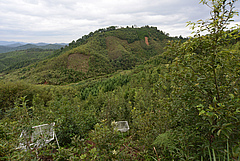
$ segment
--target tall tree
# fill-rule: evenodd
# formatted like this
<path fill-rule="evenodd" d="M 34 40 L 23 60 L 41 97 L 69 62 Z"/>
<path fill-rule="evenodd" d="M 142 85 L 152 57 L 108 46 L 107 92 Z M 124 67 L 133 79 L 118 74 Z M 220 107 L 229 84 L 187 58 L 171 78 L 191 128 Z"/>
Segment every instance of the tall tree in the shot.
<path fill-rule="evenodd" d="M 169 77 L 172 78 L 170 96 L 167 100 L 168 109 L 172 119 L 172 126 L 174 130 L 178 129 L 178 132 L 182 130 L 186 134 L 189 130 L 194 140 L 187 140 L 189 145 L 198 148 L 202 156 L 206 147 L 217 150 L 219 154 L 225 149 L 228 141 L 232 149 L 240 141 L 237 137 L 240 133 L 239 129 L 240 125 L 240 98 L 239 94 L 240 68 L 240 53 L 234 50 L 230 50 L 229 44 L 239 36 L 239 29 L 235 28 L 229 28 L 230 21 L 233 21 L 233 16 L 239 14 L 234 9 L 235 0 L 202 0 L 199 2 L 211 8 L 211 18 L 207 20 L 199 20 L 197 23 L 187 22 L 194 30 L 195 35 L 187 41 L 183 43 L 175 42 L 171 42 L 165 55 L 175 56 L 169 66 Z"/>

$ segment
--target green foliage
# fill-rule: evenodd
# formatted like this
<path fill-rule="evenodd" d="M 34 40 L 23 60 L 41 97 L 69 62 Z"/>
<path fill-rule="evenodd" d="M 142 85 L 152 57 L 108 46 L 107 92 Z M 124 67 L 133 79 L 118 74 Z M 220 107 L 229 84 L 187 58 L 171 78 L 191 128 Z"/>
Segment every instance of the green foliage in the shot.
<path fill-rule="evenodd" d="M 65 146 L 71 143 L 71 138 L 76 135 L 81 137 L 82 138 L 86 137 L 87 136 L 87 132 L 92 129 L 94 125 L 98 122 L 96 116 L 95 118 L 95 114 L 94 109 L 89 109 L 85 110 L 81 109 L 80 108 L 78 104 L 71 101 L 69 101 L 67 97 L 63 97 L 61 98 L 50 102 L 49 105 L 50 106 L 52 111 L 56 111 L 53 117 L 57 120 L 55 120 L 57 124 L 57 133 L 60 145 L 62 146 L 65 145 Z"/>
<path fill-rule="evenodd" d="M 18 126 L 23 123 L 22 121 L 17 124 L 10 125 L 11 122 L 27 118 L 31 122 L 25 121 L 27 127 L 47 123 L 55 122 L 57 135 L 62 148 L 53 153 L 48 153 L 49 157 L 57 159 L 73 159 L 97 157 L 100 159 L 106 158 L 106 153 L 110 157 L 122 159 L 140 160 L 144 157 L 150 157 L 147 151 L 152 148 L 146 148 L 146 140 L 150 141 L 154 140 L 153 134 L 156 137 L 162 124 L 158 118 L 159 113 L 154 113 L 146 111 L 147 115 L 143 111 L 153 109 L 148 107 L 158 106 L 149 98 L 158 96 L 150 90 L 148 93 L 142 89 L 138 89 L 138 86 L 151 86 L 150 83 L 156 81 L 156 78 L 153 79 L 150 73 L 157 73 L 149 68 L 141 67 L 146 72 L 140 72 L 141 70 L 134 71 L 134 76 L 131 71 L 112 76 L 112 77 L 99 80 L 84 81 L 72 86 L 58 86 L 28 85 L 29 90 L 33 87 L 35 92 L 32 99 L 29 99 L 24 106 L 26 108 L 22 108 L 21 102 L 15 103 L 2 120 L 3 124 L 8 123 L 9 128 L 18 127 L 18 133 L 12 133 L 15 138 L 19 136 L 23 126 Z M 100 145 L 94 150 L 86 150 L 95 148 L 86 140 L 93 141 L 93 137 L 100 142 L 100 136 L 108 135 L 112 134 L 110 123 L 114 120 L 126 120 L 134 123 L 129 125 L 133 131 L 133 135 L 122 138 L 122 134 L 113 134 L 115 141 L 105 138 L 107 144 L 112 144 L 111 147 Z M 8 153 L 8 144 L 17 147 L 17 139 L 14 145 L 12 143 L 4 144 L 3 157 L 15 158 L 21 160 L 23 157 L 32 159 L 37 156 L 30 152 L 24 154 L 13 149 L 14 153 Z M 97 135 L 91 132 L 99 121 L 107 118 L 107 122 L 95 129 Z M 145 134 L 140 132 L 144 129 L 146 133 L 149 129 L 149 134 L 142 138 Z M 48 149 L 38 149 L 39 153 Z M 3 129 L 4 133 L 9 132 L 9 129 Z M 101 128 L 108 129 L 102 132 Z M 83 93 L 87 95 L 82 99 Z M 136 80 L 141 78 L 141 83 Z M 14 101 L 18 96 L 16 93 Z M 149 126 L 146 129 L 143 125 Z M 45 97 L 50 100 L 44 100 Z M 75 139 L 79 136 L 79 140 Z M 145 98 L 145 95 L 150 96 Z M 8 86 L 8 88 L 14 88 L 12 87 Z M 5 137 L 3 141 L 6 142 Z M 79 141 L 83 139 L 86 141 Z M 156 121 L 154 124 L 152 121 Z M 24 115 L 24 117 L 19 117 Z"/>
<path fill-rule="evenodd" d="M 4 53 L 0 54 L 0 72 L 8 72 L 11 70 L 18 69 L 29 65 L 35 62 L 41 61 L 47 57 L 48 57 L 54 53 L 54 50 L 32 49 L 27 49 L 29 50 L 16 51 L 8 53 Z"/>
<path fill-rule="evenodd" d="M 1 93 L 0 94 L 0 102 L 1 114 L 1 118 L 2 118 L 6 111 L 14 107 L 14 102 L 15 102 L 17 98 L 27 96 L 27 99 L 32 100 L 34 94 L 34 90 L 31 87 L 31 85 L 21 82 L 13 82 L 15 83 L 8 82 L 6 83 L 2 82 L 0 88 Z"/>
<path fill-rule="evenodd" d="M 175 129 L 191 129 L 192 133 L 196 135 L 191 139 L 195 142 L 188 142 L 188 145 L 191 145 L 201 147 L 198 151 L 190 150 L 189 155 L 194 158 L 197 156 L 208 157 L 204 153 L 207 147 L 215 150 L 214 153 L 218 153 L 219 157 L 222 158 L 223 154 L 219 154 L 224 151 L 227 140 L 229 140 L 229 143 L 233 148 L 239 140 L 235 137 L 240 134 L 238 129 L 240 116 L 238 112 L 239 100 L 238 95 L 239 81 L 239 51 L 233 50 L 229 48 L 232 39 L 235 39 L 239 36 L 234 29 L 232 32 L 226 32 L 227 26 L 235 13 L 233 10 L 234 1 L 210 1 L 209 4 L 206 0 L 201 2 L 212 7 L 211 18 L 207 21 L 198 21 L 197 25 L 198 29 L 194 37 L 183 43 L 172 43 L 168 48 L 167 55 L 172 55 L 173 58 L 169 67 L 169 75 L 171 79 L 169 98 L 165 98 L 165 101 L 171 101 L 167 108 L 171 114 L 173 122 L 170 125 Z M 209 34 L 202 36 L 199 34 L 204 31 L 208 31 Z M 196 23 L 190 23 L 195 28 Z M 176 133 L 178 138 L 182 134 Z M 185 155 L 181 157 L 187 159 Z M 202 152 L 199 154 L 196 152 Z M 165 82 L 160 83 L 165 84 Z"/>
<path fill-rule="evenodd" d="M 89 62 L 90 63 L 89 67 L 89 71 L 93 73 L 95 75 L 99 75 L 112 73 L 113 71 L 112 66 L 109 60 L 105 57 L 99 54 L 95 54 L 91 56 Z"/>
<path fill-rule="evenodd" d="M 178 38 L 172 38 L 163 32 L 156 29 L 156 27 L 151 27 L 147 26 L 139 28 L 117 28 L 112 26 L 106 29 L 101 29 L 84 36 L 80 39 L 72 42 L 64 48 L 55 51 L 44 60 L 43 61 L 42 54 L 33 59 L 31 54 L 28 60 L 17 62 L 7 69 L 9 74 L 3 74 L 1 78 L 8 81 L 19 80 L 26 80 L 35 84 L 53 84 L 57 85 L 62 84 L 73 83 L 92 77 L 100 76 L 106 74 L 113 73 L 119 70 L 124 70 L 131 69 L 135 66 L 140 64 L 154 56 L 162 53 L 166 44 L 166 40 L 172 40 Z M 145 44 L 145 37 L 148 37 L 149 45 Z M 0 67 L 6 68 L 6 64 L 0 64 Z M 16 69 L 19 68 L 21 69 L 14 71 L 8 71 L 11 69 Z M 13 60 L 12 63 L 18 60 Z M 76 61 L 72 61 L 73 58 Z M 31 63 L 37 61 L 37 63 Z M 7 59 L 3 61 L 9 60 Z"/>
<path fill-rule="evenodd" d="M 109 78 L 105 80 L 101 80 L 93 84 L 88 84 L 87 87 L 83 88 L 80 89 L 80 97 L 83 101 L 84 100 L 90 95 L 95 96 L 99 95 L 99 92 L 107 92 L 112 91 L 118 87 L 120 87 L 128 83 L 130 78 L 129 77 L 128 75 L 118 75 L 118 76 L 111 78 Z"/>
<path fill-rule="evenodd" d="M 200 1 L 203 3 L 213 7 L 212 18 L 207 21 L 200 21 L 195 24 L 199 28 L 193 38 L 176 42 L 171 41 L 164 55 L 160 54 L 163 50 L 164 39 L 175 40 L 153 27 L 117 29 L 113 26 L 106 29 L 102 29 L 83 37 L 62 50 L 58 57 L 50 59 L 22 69 L 23 76 L 54 84 L 63 84 L 83 80 L 78 83 L 60 86 L 46 85 L 32 85 L 25 82 L 1 82 L 0 87 L 0 96 L 2 112 L 0 126 L 0 156 L 2 160 L 42 160 L 46 159 L 55 160 L 215 160 L 239 160 L 240 153 L 239 126 L 240 121 L 239 108 L 239 63 L 240 51 L 238 39 L 239 31 L 235 29 L 227 30 L 227 25 L 232 16 L 233 1 Z M 17 139 L 23 129 L 30 129 L 33 125 L 56 122 L 55 130 L 61 146 L 58 150 L 55 141 L 42 149 L 22 151 L 15 149 L 22 139 Z M 77 71 L 68 67 L 68 57 L 78 53 L 81 58 L 89 59 L 89 71 Z M 115 129 L 115 121 L 128 121 L 130 130 L 125 133 L 121 133 Z M 146 35 L 149 39 L 149 46 L 142 40 Z M 202 31 L 210 31 L 205 35 L 200 35 Z M 114 72 L 118 69 L 134 69 Z M 131 36 L 123 34 L 129 32 Z M 132 67 L 138 63 L 142 65 Z"/>

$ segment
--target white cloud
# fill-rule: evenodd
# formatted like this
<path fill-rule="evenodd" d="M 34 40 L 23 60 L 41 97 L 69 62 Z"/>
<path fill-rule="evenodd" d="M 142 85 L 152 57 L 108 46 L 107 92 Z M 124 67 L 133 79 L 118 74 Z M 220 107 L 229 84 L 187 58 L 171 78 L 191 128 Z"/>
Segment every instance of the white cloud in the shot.
<path fill-rule="evenodd" d="M 198 0 L 135 0 L 7 0 L 3 1 L 0 1 L 0 40 L 7 40 L 37 42 L 41 41 L 48 42 L 70 42 L 79 38 L 82 36 L 98 29 L 114 25 L 115 26 L 130 26 L 135 24 L 138 26 L 149 25 L 158 27 L 158 29 L 169 33 L 173 36 L 178 35 L 189 36 L 191 32 L 186 26 L 186 22 L 190 20 L 195 21 L 209 17 L 209 9 L 205 6 L 198 4 Z"/>

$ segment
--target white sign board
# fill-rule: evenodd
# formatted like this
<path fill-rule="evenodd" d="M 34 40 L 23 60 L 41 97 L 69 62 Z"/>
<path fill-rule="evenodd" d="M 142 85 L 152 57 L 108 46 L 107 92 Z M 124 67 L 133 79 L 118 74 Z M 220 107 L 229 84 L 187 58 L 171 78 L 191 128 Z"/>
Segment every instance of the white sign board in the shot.
<path fill-rule="evenodd" d="M 21 142 L 19 147 L 17 148 L 23 149 L 27 149 L 28 146 L 31 149 L 35 148 L 39 148 L 43 146 L 53 140 L 56 139 L 59 148 L 59 146 L 58 141 L 56 137 L 54 130 L 53 126 L 54 128 L 55 123 L 50 123 L 52 124 L 46 124 L 35 126 L 32 127 L 32 130 L 30 135 L 29 136 L 29 132 L 23 131 L 22 132 L 20 136 L 21 139 L 22 137 L 22 142 Z"/>
<path fill-rule="evenodd" d="M 125 132 L 129 130 L 130 129 L 127 121 L 117 121 L 116 124 L 117 122 L 117 127 L 116 127 L 118 131 Z"/>

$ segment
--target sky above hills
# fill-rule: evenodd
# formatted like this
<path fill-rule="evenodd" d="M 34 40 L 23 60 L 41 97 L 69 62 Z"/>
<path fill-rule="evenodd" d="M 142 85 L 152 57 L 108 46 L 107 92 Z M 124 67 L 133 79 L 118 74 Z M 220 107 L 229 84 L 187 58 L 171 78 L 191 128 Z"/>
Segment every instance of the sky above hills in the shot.
<path fill-rule="evenodd" d="M 187 20 L 195 22 L 200 19 L 206 19 L 210 17 L 210 9 L 206 6 L 199 4 L 199 0 L 118 0 L 0 0 L 0 41 L 7 41 L 35 42 L 58 43 L 68 43 L 100 28 L 105 28 L 111 26 L 121 26 L 123 27 L 135 25 L 139 27 L 147 25 L 157 27 L 158 29 L 170 34 L 170 36 L 177 36 L 181 35 L 185 37 L 190 36 L 192 31 L 186 25 Z M 240 17 L 235 17 L 235 23 L 240 24 Z M 236 2 L 236 9 L 240 9 L 240 2 Z"/>

